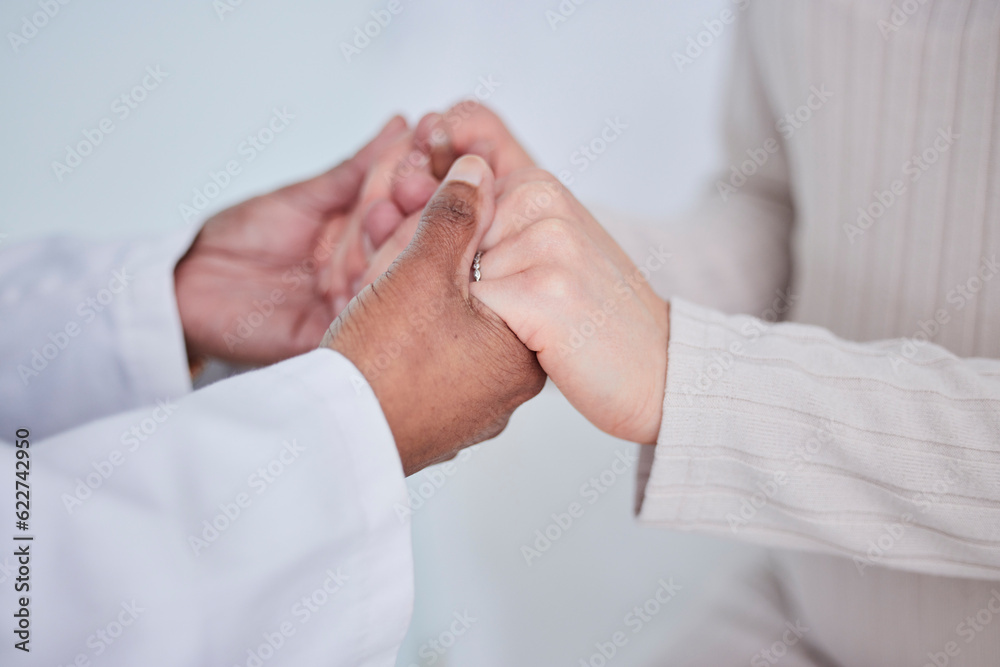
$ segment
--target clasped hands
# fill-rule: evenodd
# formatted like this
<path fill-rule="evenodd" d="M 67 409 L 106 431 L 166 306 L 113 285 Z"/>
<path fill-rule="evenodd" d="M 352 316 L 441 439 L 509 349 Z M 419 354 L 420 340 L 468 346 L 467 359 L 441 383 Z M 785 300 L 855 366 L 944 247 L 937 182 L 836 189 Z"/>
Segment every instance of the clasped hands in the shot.
<path fill-rule="evenodd" d="M 320 343 L 350 358 L 371 385 L 394 436 L 407 475 L 449 457 L 462 448 L 499 434 L 515 408 L 539 392 L 547 374 L 572 404 L 597 427 L 619 438 L 653 444 L 660 429 L 667 366 L 668 306 L 642 279 L 636 267 L 594 218 L 554 176 L 540 169 L 493 112 L 467 101 L 445 114 L 428 114 L 413 130 L 396 117 L 352 159 L 317 177 L 244 202 L 209 219 L 175 272 L 178 305 L 190 357 L 211 356 L 236 362 L 266 364 L 305 352 Z M 481 252 L 481 282 L 473 281 L 470 269 L 476 252 Z"/>

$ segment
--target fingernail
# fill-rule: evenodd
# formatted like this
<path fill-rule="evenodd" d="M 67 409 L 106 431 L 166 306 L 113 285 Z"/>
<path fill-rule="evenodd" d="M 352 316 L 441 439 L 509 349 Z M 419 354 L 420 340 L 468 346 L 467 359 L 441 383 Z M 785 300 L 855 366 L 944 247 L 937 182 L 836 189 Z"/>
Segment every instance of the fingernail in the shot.
<path fill-rule="evenodd" d="M 450 181 L 462 181 L 477 188 L 483 181 L 484 175 L 487 167 L 484 161 L 478 156 L 467 155 L 460 158 L 454 163 L 449 171 L 445 180 Z"/>

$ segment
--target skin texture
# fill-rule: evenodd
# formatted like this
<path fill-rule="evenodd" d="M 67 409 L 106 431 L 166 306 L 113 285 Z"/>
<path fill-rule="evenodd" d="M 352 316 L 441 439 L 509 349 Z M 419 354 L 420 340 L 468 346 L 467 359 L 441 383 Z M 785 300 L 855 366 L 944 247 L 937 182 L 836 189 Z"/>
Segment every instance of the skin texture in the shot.
<path fill-rule="evenodd" d="M 529 351 L 499 317 L 470 294 L 469 265 L 495 214 L 495 182 L 488 165 L 479 157 L 469 156 L 459 159 L 422 213 L 412 241 L 388 269 L 357 296 L 331 326 L 322 344 L 343 354 L 359 368 L 373 389 L 394 436 L 406 475 L 453 456 L 460 449 L 490 438 L 502 431 L 514 409 L 540 391 L 546 378 L 533 352 Z"/>
<path fill-rule="evenodd" d="M 570 402 L 597 427 L 617 437 L 645 444 L 655 443 L 660 429 L 666 377 L 669 324 L 667 304 L 655 294 L 632 262 L 581 204 L 550 174 L 538 169 L 527 169 L 513 173 L 502 186 L 495 221 L 481 247 L 484 252 L 481 262 L 483 280 L 472 285 L 472 294 L 498 313 L 529 349 L 536 351 L 540 364 Z"/>
<path fill-rule="evenodd" d="M 392 259 L 385 254 L 376 257 L 382 264 L 367 272 L 380 244 L 389 239 L 416 204 L 409 203 L 409 210 L 400 210 L 395 203 L 393 186 L 382 177 L 413 147 L 413 137 L 402 117 L 393 118 L 373 141 L 346 162 L 319 176 L 249 200 L 219 213 L 207 221 L 190 249 L 175 268 L 175 286 L 180 315 L 190 358 L 210 356 L 238 363 L 270 364 L 316 348 L 329 324 L 362 286 L 362 276 L 380 273 Z M 413 202 L 413 192 L 426 198 L 433 190 L 433 180 L 429 190 L 414 176 L 400 199 Z"/>
<path fill-rule="evenodd" d="M 487 159 L 499 177 L 496 219 L 480 245 L 483 281 L 472 285 L 472 293 L 499 314 L 529 348 L 537 352 L 542 367 L 572 404 L 595 425 L 616 437 L 648 444 L 655 443 L 659 432 L 665 388 L 670 305 L 656 295 L 628 257 L 584 207 L 551 174 L 534 168 L 530 157 L 496 115 L 481 105 L 464 103 L 443 114 L 430 114 L 419 122 L 414 139 L 420 149 L 442 161 L 455 154 L 476 153 Z"/>

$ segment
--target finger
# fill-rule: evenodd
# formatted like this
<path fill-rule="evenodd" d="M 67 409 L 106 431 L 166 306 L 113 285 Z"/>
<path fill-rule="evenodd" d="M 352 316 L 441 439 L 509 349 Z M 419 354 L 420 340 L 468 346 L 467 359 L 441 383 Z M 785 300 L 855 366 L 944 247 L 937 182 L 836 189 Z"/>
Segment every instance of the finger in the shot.
<path fill-rule="evenodd" d="M 533 266 L 541 264 L 555 255 L 546 253 L 559 252 L 553 249 L 554 243 L 547 242 L 542 234 L 534 233 L 532 228 L 522 233 L 504 239 L 490 249 L 483 251 L 480 261 L 480 271 L 482 278 L 499 279 L 527 270 Z"/>
<path fill-rule="evenodd" d="M 496 280 L 531 270 L 536 267 L 548 267 L 556 270 L 562 275 L 575 275 L 580 277 L 603 266 L 605 261 L 598 248 L 578 225 L 573 222 L 557 218 L 549 218 L 532 225 L 521 233 L 503 240 L 495 247 L 482 253 L 479 270 L 483 279 Z M 567 293 L 576 290 L 574 285 L 565 285 Z"/>
<path fill-rule="evenodd" d="M 333 168 L 313 178 L 282 188 L 278 192 L 292 199 L 295 204 L 305 206 L 319 213 L 325 213 L 348 205 L 355 200 L 369 167 L 378 156 L 397 141 L 408 129 L 405 119 L 400 116 L 394 116 L 374 138 L 353 157 Z"/>
<path fill-rule="evenodd" d="M 457 156 L 455 149 L 446 129 L 444 119 L 439 113 L 429 113 L 420 120 L 415 131 L 415 145 L 430 157 L 431 173 L 436 179 L 440 180 L 444 178 Z"/>
<path fill-rule="evenodd" d="M 404 215 L 408 215 L 424 208 L 439 185 L 439 181 L 423 170 L 415 170 L 412 174 L 395 182 L 392 189 L 392 198 Z"/>
<path fill-rule="evenodd" d="M 586 210 L 578 210 L 575 200 L 563 186 L 549 173 L 539 169 L 531 168 L 519 170 L 498 184 L 498 198 L 495 219 L 481 245 L 481 250 L 489 250 L 504 240 L 519 234 L 535 223 L 550 218 L 573 220 L 582 218 Z"/>
<path fill-rule="evenodd" d="M 467 100 L 456 105 L 442 116 L 436 114 L 429 120 L 426 116 L 415 132 L 415 139 L 418 146 L 430 148 L 434 142 L 441 143 L 439 131 L 445 132 L 450 150 L 457 156 L 476 152 L 485 154 L 497 177 L 501 178 L 518 169 L 535 165 L 534 161 L 508 129 L 502 120 L 491 110 L 475 101 Z"/>
<path fill-rule="evenodd" d="M 464 296 L 468 294 L 469 268 L 479 243 L 493 219 L 495 210 L 494 177 L 487 163 L 477 156 L 464 156 L 455 162 L 444 181 L 424 210 L 412 241 L 400 258 L 400 266 L 407 264 L 421 267 L 421 280 L 436 280 L 458 286 Z"/>
<path fill-rule="evenodd" d="M 363 225 L 363 220 L 370 207 L 378 200 L 390 200 L 391 184 L 400 165 L 409 163 L 411 152 L 422 158 L 422 154 L 412 148 L 412 133 L 404 132 L 396 137 L 392 143 L 385 147 L 377 159 L 369 168 L 360 189 L 354 209 L 346 223 L 346 229 L 343 234 L 344 242 L 340 244 L 328 263 L 330 268 L 324 273 L 321 284 L 324 291 L 333 294 L 347 293 L 352 280 L 363 273 L 367 264 L 366 251 L 376 247 L 368 237 Z M 363 247 L 365 243 L 369 244 L 368 248 Z"/>
<path fill-rule="evenodd" d="M 469 286 L 470 297 L 480 302 L 504 321 L 507 326 L 521 341 L 527 348 L 536 353 L 542 351 L 544 337 L 542 328 L 545 322 L 560 321 L 565 302 L 547 298 L 545 292 L 539 291 L 538 285 L 545 280 L 543 267 L 535 266 L 528 269 L 497 279 L 484 279 Z"/>
<path fill-rule="evenodd" d="M 351 293 L 356 294 L 387 270 L 411 242 L 420 220 L 420 214 L 413 214 L 405 219 L 396 229 L 390 237 L 379 247 L 371 257 L 368 266 L 363 275 L 351 285 Z"/>
<path fill-rule="evenodd" d="M 371 165 L 386 149 L 397 141 L 409 129 L 406 121 L 401 115 L 396 115 L 386 123 L 374 139 L 357 153 L 353 159 L 361 171 L 366 171 Z"/>
<path fill-rule="evenodd" d="M 394 203 L 383 198 L 372 203 L 365 212 L 362 221 L 362 226 L 369 245 L 367 249 L 370 253 L 379 248 L 395 231 L 404 219 L 404 215 Z"/>

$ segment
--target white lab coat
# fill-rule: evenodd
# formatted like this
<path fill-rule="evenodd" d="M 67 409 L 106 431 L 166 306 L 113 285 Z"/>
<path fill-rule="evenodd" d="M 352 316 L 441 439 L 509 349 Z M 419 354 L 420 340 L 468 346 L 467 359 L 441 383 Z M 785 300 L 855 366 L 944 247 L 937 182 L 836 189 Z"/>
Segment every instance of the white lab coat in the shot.
<path fill-rule="evenodd" d="M 191 241 L 187 234 L 122 244 L 48 239 L 0 249 L 0 585 L 0 665 L 196 665 L 258 667 L 278 665 L 393 665 L 412 612 L 413 583 L 410 529 L 394 508 L 407 505 L 404 475 L 391 433 L 370 387 L 348 359 L 323 349 L 192 392 L 173 288 L 173 266 Z M 15 432 L 30 431 L 30 518 L 27 532 L 15 528 Z M 16 649 L 15 617 L 21 596 L 30 598 L 30 654 Z M 30 591 L 15 592 L 19 566 L 14 551 L 30 544 Z M 32 542 L 14 542 L 14 536 L 34 536 Z"/>

